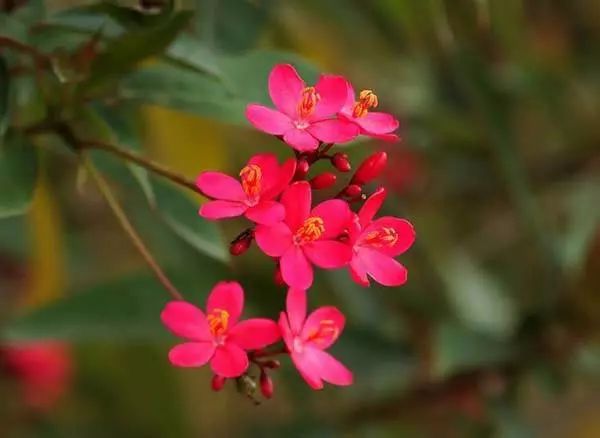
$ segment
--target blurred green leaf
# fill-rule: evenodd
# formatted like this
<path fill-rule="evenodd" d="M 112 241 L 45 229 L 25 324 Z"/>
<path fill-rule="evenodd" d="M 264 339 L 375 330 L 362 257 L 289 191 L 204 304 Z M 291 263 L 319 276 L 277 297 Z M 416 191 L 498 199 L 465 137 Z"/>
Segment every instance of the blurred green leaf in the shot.
<path fill-rule="evenodd" d="M 267 21 L 272 10 L 272 0 L 263 0 L 259 2 L 251 0 L 197 0 L 197 22 L 200 33 L 206 43 L 220 51 L 229 52 L 240 52 L 248 50 L 254 47 Z"/>
<path fill-rule="evenodd" d="M 191 17 L 189 12 L 185 11 L 175 14 L 165 22 L 155 26 L 127 32 L 120 36 L 109 41 L 103 52 L 94 59 L 89 80 L 86 84 L 89 90 L 104 85 L 108 82 L 116 80 L 123 74 L 131 70 L 142 61 L 155 55 L 162 53 L 172 42 L 188 23 Z"/>
<path fill-rule="evenodd" d="M 582 181 L 574 182 L 568 194 L 564 208 L 566 219 L 566 229 L 562 239 L 562 249 L 559 253 L 562 259 L 563 265 L 572 276 L 578 274 L 584 266 L 583 262 L 596 234 L 600 228 L 600 205 L 597 201 L 600 197 L 600 178 L 593 177 Z"/>
<path fill-rule="evenodd" d="M 10 88 L 10 77 L 7 64 L 4 58 L 0 56 L 0 143 L 9 125 L 10 114 L 9 110 Z"/>
<path fill-rule="evenodd" d="M 433 366 L 433 371 L 435 375 L 441 378 L 463 371 L 470 370 L 477 367 L 501 363 L 509 359 L 515 354 L 514 347 L 508 341 L 483 335 L 455 324 L 445 323 L 436 328 L 433 346 L 434 361 Z"/>
<path fill-rule="evenodd" d="M 62 299 L 42 308 L 37 309 L 10 323 L 4 329 L 3 338 L 11 340 L 47 339 L 60 339 L 72 341 L 108 341 L 112 342 L 149 341 L 172 338 L 160 322 L 160 313 L 163 307 L 171 298 L 155 278 L 145 275 L 123 278 L 93 286 L 86 290 L 80 290 Z M 177 285 L 187 287 L 193 282 L 195 290 L 208 291 L 216 280 L 216 273 L 209 271 L 203 272 L 201 263 L 193 279 L 181 278 L 177 277 L 173 279 Z M 190 296 L 190 301 L 196 301 L 199 296 Z"/>
<path fill-rule="evenodd" d="M 158 180 L 152 181 L 155 195 L 155 203 L 154 208 L 160 217 L 172 230 L 178 236 L 202 254 L 223 262 L 229 262 L 229 253 L 222 237 L 222 233 L 216 223 L 200 218 L 197 213 L 199 207 L 178 188 L 169 183 Z"/>
<path fill-rule="evenodd" d="M 518 321 L 517 309 L 515 303 L 492 277 L 465 254 L 457 251 L 446 256 L 440 263 L 439 267 L 441 275 L 447 286 L 447 296 L 456 314 L 466 327 L 484 333 L 501 336 L 508 336 L 513 333 Z"/>
<path fill-rule="evenodd" d="M 120 97 L 140 103 L 146 103 L 159 105 L 192 113 L 202 116 L 233 123 L 243 123 L 243 115 L 244 107 L 243 102 L 234 99 L 217 79 L 208 75 L 166 64 L 159 63 L 137 71 L 125 78 L 120 90 Z"/>
<path fill-rule="evenodd" d="M 29 143 L 28 139 L 15 133 L 8 132 L 5 137 L 2 144 L 0 144 L 0 218 L 21 214 L 25 212 L 29 207 L 31 203 L 37 178 L 38 159 L 37 152 L 33 145 Z"/>

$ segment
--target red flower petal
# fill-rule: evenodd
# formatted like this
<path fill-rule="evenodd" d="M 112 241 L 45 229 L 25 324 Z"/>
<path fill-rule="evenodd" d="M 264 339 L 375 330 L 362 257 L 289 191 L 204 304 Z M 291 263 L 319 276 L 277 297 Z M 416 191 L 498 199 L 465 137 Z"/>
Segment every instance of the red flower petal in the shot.
<path fill-rule="evenodd" d="M 248 207 L 243 203 L 236 201 L 214 200 L 216 201 L 209 201 L 202 204 L 199 210 L 199 214 L 202 218 L 213 220 L 236 217 L 244 214 Z"/>
<path fill-rule="evenodd" d="M 291 231 L 294 232 L 299 228 L 308 217 L 310 213 L 312 195 L 309 183 L 305 181 L 300 181 L 292 184 L 284 191 L 281 198 L 281 202 L 284 206 L 286 211 L 286 216 L 285 221 L 288 225 Z"/>
<path fill-rule="evenodd" d="M 323 383 L 320 377 L 320 371 L 319 367 L 315 365 L 314 361 L 311 361 L 311 357 L 306 355 L 302 353 L 291 352 L 291 358 L 294 364 L 303 378 L 312 389 L 319 390 L 323 388 Z"/>
<path fill-rule="evenodd" d="M 320 98 L 316 106 L 313 114 L 311 114 L 310 119 L 316 121 L 331 116 L 340 111 L 346 100 L 347 96 L 347 86 L 348 82 L 342 76 L 328 75 L 321 75 L 315 86 L 315 89 Z"/>
<path fill-rule="evenodd" d="M 255 228 L 255 238 L 258 245 L 261 250 L 270 257 L 281 257 L 284 253 L 292 244 L 292 233 L 289 228 L 285 223 L 282 222 L 271 225 L 260 225 Z"/>
<path fill-rule="evenodd" d="M 373 218 L 377 213 L 385 200 L 387 193 L 384 187 L 380 187 L 365 201 L 363 205 L 358 212 L 359 222 L 363 228 L 369 225 Z"/>
<path fill-rule="evenodd" d="M 306 130 L 296 129 L 298 128 L 293 128 L 286 131 L 283 138 L 285 142 L 293 148 L 301 152 L 309 151 L 313 151 L 317 149 L 319 145 L 319 141 L 308 132 Z"/>
<path fill-rule="evenodd" d="M 322 239 L 333 239 L 339 236 L 349 224 L 352 219 L 352 214 L 347 202 L 340 199 L 333 199 L 322 202 L 313 209 L 310 215 L 313 216 L 317 216 L 323 219 L 325 229 L 323 233 L 320 237 Z"/>
<path fill-rule="evenodd" d="M 255 128 L 272 135 L 282 135 L 291 128 L 293 127 L 292 122 L 288 116 L 276 110 L 257 104 L 251 104 L 246 107 L 246 117 Z"/>
<path fill-rule="evenodd" d="M 207 299 L 207 313 L 209 314 L 218 309 L 226 311 L 228 314 L 227 324 L 229 328 L 233 327 L 237 322 L 242 312 L 244 304 L 244 293 L 240 284 L 236 282 L 227 282 L 223 281 L 216 284 L 210 293 Z"/>
<path fill-rule="evenodd" d="M 161 319 L 164 325 L 174 334 L 180 337 L 198 341 L 212 341 L 212 335 L 210 332 L 209 327 L 204 314 L 201 310 L 192 304 L 184 301 L 171 301 L 166 305 L 161 313 Z"/>
<path fill-rule="evenodd" d="M 368 112 L 364 117 L 354 118 L 354 122 L 358 124 L 367 134 L 388 134 L 396 130 L 399 126 L 399 122 L 391 114 L 379 112 Z"/>
<path fill-rule="evenodd" d="M 344 328 L 345 324 L 345 317 L 337 308 L 330 306 L 325 306 L 317 309 L 310 314 L 306 320 L 302 331 L 301 336 L 306 345 L 312 345 L 317 348 L 322 349 L 327 349 L 337 340 Z"/>
<path fill-rule="evenodd" d="M 361 238 L 369 233 L 385 229 L 392 229 L 396 232 L 397 240 L 392 246 L 380 246 L 373 248 L 380 252 L 389 256 L 394 257 L 404 252 L 411 247 L 415 240 L 415 231 L 411 223 L 407 220 L 394 217 L 386 216 L 376 220 L 364 229 L 359 238 L 358 243 L 361 246 Z"/>
<path fill-rule="evenodd" d="M 307 290 L 312 285 L 313 279 L 313 270 L 302 249 L 295 245 L 292 245 L 283 255 L 280 260 L 280 267 L 283 280 L 291 287 Z"/>
<path fill-rule="evenodd" d="M 307 293 L 305 290 L 294 288 L 289 288 L 286 298 L 286 304 L 287 316 L 289 320 L 289 326 L 293 334 L 299 334 L 301 331 L 306 317 L 307 305 Z"/>
<path fill-rule="evenodd" d="M 213 355 L 215 351 L 214 343 L 212 342 L 190 342 L 177 345 L 170 350 L 169 355 L 169 360 L 173 365 L 181 367 L 198 367 L 207 363 Z"/>
<path fill-rule="evenodd" d="M 352 248 L 348 245 L 341 242 L 329 240 L 318 240 L 304 245 L 303 248 L 306 255 L 311 262 L 317 266 L 326 269 L 331 269 L 343 267 L 349 263 L 352 257 Z"/>
<path fill-rule="evenodd" d="M 352 259 L 349 266 L 349 270 L 352 278 L 356 283 L 362 286 L 368 287 L 370 284 L 367 273 L 366 269 L 361 261 L 360 257 L 355 255 Z"/>
<path fill-rule="evenodd" d="M 407 269 L 393 258 L 373 249 L 362 247 L 358 254 L 368 273 L 375 281 L 385 286 L 399 286 L 405 283 L 407 279 Z"/>
<path fill-rule="evenodd" d="M 280 203 L 270 200 L 266 200 L 260 202 L 253 207 L 248 208 L 246 212 L 246 217 L 255 223 L 268 225 L 280 222 L 285 218 L 285 209 Z"/>
<path fill-rule="evenodd" d="M 307 129 L 310 134 L 319 140 L 324 143 L 344 143 L 352 140 L 360 134 L 360 128 L 354 123 L 343 120 L 335 119 L 313 122 Z"/>
<path fill-rule="evenodd" d="M 231 201 L 244 201 L 247 197 L 243 190 L 240 182 L 236 179 L 221 172 L 207 171 L 201 173 L 196 180 L 196 185 L 203 193 L 212 198 Z"/>
<path fill-rule="evenodd" d="M 289 351 L 292 351 L 293 347 L 294 335 L 291 330 L 288 319 L 285 313 L 281 311 L 278 324 L 282 337 L 286 346 Z"/>
<path fill-rule="evenodd" d="M 279 64 L 274 67 L 269 76 L 268 82 L 269 94 L 277 109 L 292 118 L 297 118 L 297 109 L 305 84 L 293 66 L 288 64 Z"/>
<path fill-rule="evenodd" d="M 229 342 L 224 345 L 217 347 L 214 355 L 210 363 L 212 369 L 214 373 L 222 377 L 231 378 L 237 377 L 241 375 L 248 369 L 249 363 L 247 353 L 241 348 L 235 344 Z"/>
<path fill-rule="evenodd" d="M 248 350 L 253 350 L 263 348 L 274 343 L 279 340 L 281 336 L 279 328 L 276 322 L 272 320 L 263 318 L 256 318 L 245 320 L 240 322 L 232 328 L 226 342 L 231 342 L 236 344 L 243 349 Z"/>
<path fill-rule="evenodd" d="M 319 349 L 310 347 L 307 346 L 304 354 L 308 357 L 311 363 L 315 364 L 315 368 L 318 368 L 320 377 L 323 380 L 331 384 L 342 386 L 352 385 L 353 381 L 353 374 L 340 362 L 328 353 Z"/>

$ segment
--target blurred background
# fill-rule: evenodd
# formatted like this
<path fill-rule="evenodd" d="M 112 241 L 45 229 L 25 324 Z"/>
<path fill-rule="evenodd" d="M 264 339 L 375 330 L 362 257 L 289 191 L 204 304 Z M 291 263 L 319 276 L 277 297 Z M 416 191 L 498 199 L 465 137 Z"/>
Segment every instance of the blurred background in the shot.
<path fill-rule="evenodd" d="M 0 387 L 0 435 L 10 437 L 171 437 L 285 436 L 600 437 L 600 162 L 600 6 L 596 0 L 190 0 L 175 5 L 160 0 L 101 2 L 3 0 L 0 18 L 0 134 L 5 135 L 0 155 L 0 313 L 2 332 Z M 318 393 L 309 389 L 287 359 L 273 375 L 276 396 L 256 407 L 229 382 L 219 394 L 211 391 L 208 369 L 173 369 L 165 357 L 174 340 L 159 323 L 159 312 L 168 298 L 129 241 L 71 149 L 58 135 L 30 135 L 26 127 L 57 113 L 79 136 L 112 142 L 148 155 L 193 179 L 204 168 L 236 173 L 253 153 L 267 149 L 287 158 L 292 152 L 267 135 L 251 130 L 242 113 L 247 102 L 269 102 L 266 90 L 267 72 L 278 62 L 293 62 L 309 81 L 321 70 L 346 75 L 358 89 L 374 89 L 382 108 L 400 118 L 402 142 L 395 145 L 363 140 L 344 147 L 355 166 L 369 153 L 382 148 L 389 154 L 388 170 L 370 189 L 382 184 L 391 191 L 383 212 L 408 218 L 417 230 L 417 244 L 399 259 L 410 269 L 405 287 L 360 289 L 344 271 L 319 272 L 310 295 L 310 307 L 332 303 L 347 315 L 346 330 L 332 350 L 356 375 L 350 388 L 327 387 Z M 217 225 L 200 220 L 196 213 L 200 199 L 104 152 L 95 151 L 92 160 L 107 179 L 142 238 L 188 300 L 202 305 L 210 288 L 218 279 L 238 279 L 246 289 L 246 315 L 275 317 L 283 306 L 284 291 L 272 283 L 274 264 L 255 249 L 231 260 L 226 246 L 245 226 L 241 220 Z"/>

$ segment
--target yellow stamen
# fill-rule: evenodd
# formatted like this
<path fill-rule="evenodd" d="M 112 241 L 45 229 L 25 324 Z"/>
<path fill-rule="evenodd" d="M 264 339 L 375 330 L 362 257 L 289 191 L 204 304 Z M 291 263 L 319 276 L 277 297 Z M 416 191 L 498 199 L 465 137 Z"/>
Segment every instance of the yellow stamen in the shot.
<path fill-rule="evenodd" d="M 390 247 L 394 246 L 397 242 L 399 237 L 395 229 L 388 227 L 383 227 L 380 229 L 371 231 L 364 237 L 363 244 L 377 248 L 386 247 Z"/>
<path fill-rule="evenodd" d="M 211 333 L 215 336 L 219 336 L 226 332 L 228 326 L 229 314 L 226 310 L 215 308 L 207 315 L 207 319 Z"/>
<path fill-rule="evenodd" d="M 376 94 L 374 94 L 372 90 L 362 90 L 359 94 L 359 100 L 354 103 L 353 110 L 353 117 L 358 118 L 363 117 L 367 114 L 370 108 L 374 108 L 378 106 L 378 98 Z"/>
<path fill-rule="evenodd" d="M 300 228 L 299 227 L 294 236 L 294 240 L 299 244 L 303 244 L 309 242 L 319 239 L 325 230 L 323 219 L 319 217 L 308 217 L 304 222 Z"/>
<path fill-rule="evenodd" d="M 320 320 L 318 329 L 314 329 L 307 335 L 306 341 L 311 341 L 317 343 L 324 343 L 328 341 L 334 342 L 339 335 L 339 329 L 333 320 Z"/>
<path fill-rule="evenodd" d="M 243 191 L 250 197 L 255 197 L 259 195 L 261 190 L 262 172 L 260 166 L 252 164 L 245 166 L 240 172 Z"/>
<path fill-rule="evenodd" d="M 302 96 L 299 104 L 298 105 L 298 113 L 301 118 L 305 118 L 309 116 L 313 113 L 317 103 L 320 99 L 320 95 L 316 91 L 314 87 L 305 87 L 302 92 Z"/>

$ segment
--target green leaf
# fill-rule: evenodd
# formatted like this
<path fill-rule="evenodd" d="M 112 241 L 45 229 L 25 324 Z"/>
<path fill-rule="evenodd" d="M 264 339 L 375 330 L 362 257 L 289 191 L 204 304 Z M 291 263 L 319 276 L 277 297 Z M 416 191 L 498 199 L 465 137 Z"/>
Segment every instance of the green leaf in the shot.
<path fill-rule="evenodd" d="M 140 103 L 148 103 L 167 107 L 231 123 L 244 124 L 244 102 L 237 99 L 227 91 L 221 82 L 212 76 L 198 72 L 163 63 L 159 63 L 137 71 L 125 78 L 120 90 L 120 97 Z"/>
<path fill-rule="evenodd" d="M 188 23 L 191 16 L 190 12 L 184 11 L 176 14 L 169 20 L 156 26 L 129 31 L 118 37 L 109 41 L 105 49 L 99 56 L 95 58 L 91 68 L 92 73 L 87 84 L 88 89 L 94 89 L 113 81 L 134 68 L 142 61 L 163 52 L 173 41 Z"/>
<path fill-rule="evenodd" d="M 28 139 L 17 134 L 9 132 L 4 139 L 3 144 L 0 144 L 0 218 L 17 215 L 26 212 L 31 203 L 36 182 L 38 162 L 37 153 L 33 145 L 29 143 Z"/>
<path fill-rule="evenodd" d="M 202 254 L 223 262 L 229 262 L 229 253 L 224 243 L 221 232 L 215 222 L 211 222 L 199 217 L 197 213 L 198 205 L 173 185 L 156 179 L 153 184 L 156 202 L 154 207 L 158 214 L 173 231 L 178 236 Z"/>
<path fill-rule="evenodd" d="M 172 337 L 160 323 L 160 313 L 164 305 L 170 300 L 169 296 L 155 278 L 147 275 L 124 278 L 94 286 L 87 290 L 79 291 L 49 305 L 38 309 L 13 321 L 6 326 L 3 334 L 5 339 L 14 340 L 47 339 L 60 339 L 72 341 L 105 341 L 116 342 L 172 339 Z M 203 275 L 196 275 L 193 280 L 194 288 L 189 290 L 198 290 L 207 293 L 217 279 L 216 275 L 207 270 Z M 190 281 L 173 280 L 180 287 Z M 200 301 L 201 296 L 190 296 L 190 301 Z"/>
<path fill-rule="evenodd" d="M 251 102 L 262 103 L 268 105 L 272 105 L 268 92 L 267 82 L 269 73 L 276 64 L 289 63 L 294 65 L 306 83 L 314 83 L 318 75 L 318 70 L 314 65 L 298 55 L 279 51 L 257 50 L 238 56 L 225 56 L 221 58 L 220 63 L 222 73 L 221 77 L 227 89 L 246 104 Z"/>
<path fill-rule="evenodd" d="M 513 333 L 517 323 L 517 310 L 514 302 L 511 298 L 489 274 L 480 267 L 476 265 L 473 259 L 460 252 L 455 252 L 440 260 L 439 267 L 441 275 L 447 286 L 447 296 L 456 314 L 466 327 L 484 333 L 501 336 L 509 336 Z"/>
<path fill-rule="evenodd" d="M 439 326 L 436 330 L 433 345 L 434 358 L 433 371 L 436 376 L 443 378 L 458 372 L 470 370 L 477 367 L 500 363 L 509 359 L 515 354 L 514 348 L 511 344 L 504 340 L 480 334 L 459 325 L 446 323 Z"/>
<path fill-rule="evenodd" d="M 9 125 L 9 120 L 10 116 L 9 111 L 10 87 L 10 78 L 7 64 L 4 58 L 0 56 L 0 143 Z"/>

